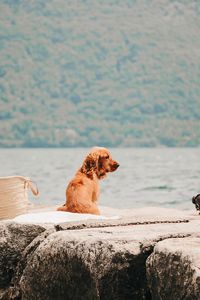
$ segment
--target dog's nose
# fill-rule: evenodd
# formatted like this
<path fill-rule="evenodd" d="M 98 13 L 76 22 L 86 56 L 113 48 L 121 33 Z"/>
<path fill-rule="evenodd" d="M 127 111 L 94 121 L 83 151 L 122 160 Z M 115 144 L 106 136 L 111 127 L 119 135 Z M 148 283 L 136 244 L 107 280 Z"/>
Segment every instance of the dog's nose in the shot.
<path fill-rule="evenodd" d="M 120 165 L 116 162 L 115 165 L 116 170 Z"/>

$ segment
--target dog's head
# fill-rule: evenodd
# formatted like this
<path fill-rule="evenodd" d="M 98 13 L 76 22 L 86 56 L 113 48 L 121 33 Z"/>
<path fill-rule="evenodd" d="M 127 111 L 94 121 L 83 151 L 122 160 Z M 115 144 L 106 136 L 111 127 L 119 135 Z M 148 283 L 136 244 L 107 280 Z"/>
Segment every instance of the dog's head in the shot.
<path fill-rule="evenodd" d="M 110 152 L 106 148 L 100 147 L 94 147 L 89 153 L 86 157 L 81 168 L 81 171 L 87 175 L 88 177 L 93 178 L 93 175 L 96 174 L 97 178 L 100 179 L 104 178 L 108 172 L 112 172 L 116 170 L 119 166 L 117 162 L 112 159 Z"/>
<path fill-rule="evenodd" d="M 197 196 L 192 197 L 192 203 L 195 204 L 196 210 L 199 211 L 200 211 L 200 194 L 195 195 Z"/>

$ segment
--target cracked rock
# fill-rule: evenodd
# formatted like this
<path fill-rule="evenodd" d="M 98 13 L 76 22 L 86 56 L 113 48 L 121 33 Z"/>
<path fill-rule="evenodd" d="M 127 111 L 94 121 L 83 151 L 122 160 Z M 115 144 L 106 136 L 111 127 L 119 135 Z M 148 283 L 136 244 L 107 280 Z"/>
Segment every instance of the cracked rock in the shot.
<path fill-rule="evenodd" d="M 156 244 L 153 252 L 147 260 L 147 277 L 150 290 L 152 295 L 152 299 L 157 300 L 157 299 L 168 300 L 196 300 L 200 299 L 200 237 L 187 237 L 185 238 L 167 239 Z"/>

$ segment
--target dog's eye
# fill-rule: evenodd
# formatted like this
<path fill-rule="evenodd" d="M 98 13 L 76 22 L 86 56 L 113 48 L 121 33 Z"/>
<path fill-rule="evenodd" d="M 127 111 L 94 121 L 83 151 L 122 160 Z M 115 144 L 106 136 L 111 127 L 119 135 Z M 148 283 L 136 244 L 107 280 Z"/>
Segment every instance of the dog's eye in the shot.
<path fill-rule="evenodd" d="M 104 157 L 107 159 L 109 159 L 109 156 Z"/>

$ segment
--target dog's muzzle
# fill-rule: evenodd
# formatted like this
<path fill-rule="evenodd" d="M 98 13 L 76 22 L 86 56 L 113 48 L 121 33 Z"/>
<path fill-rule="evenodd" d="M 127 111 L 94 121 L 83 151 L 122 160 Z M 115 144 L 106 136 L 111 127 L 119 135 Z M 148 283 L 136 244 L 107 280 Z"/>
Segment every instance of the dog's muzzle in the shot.
<path fill-rule="evenodd" d="M 119 165 L 116 161 L 112 166 L 112 170 L 114 171 L 115 170 L 119 167 Z"/>

